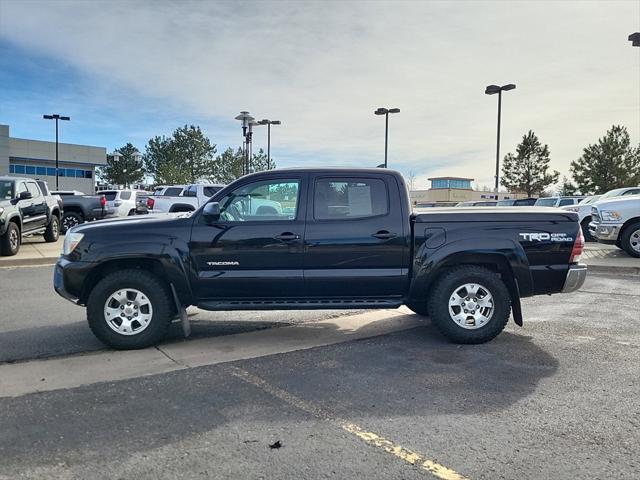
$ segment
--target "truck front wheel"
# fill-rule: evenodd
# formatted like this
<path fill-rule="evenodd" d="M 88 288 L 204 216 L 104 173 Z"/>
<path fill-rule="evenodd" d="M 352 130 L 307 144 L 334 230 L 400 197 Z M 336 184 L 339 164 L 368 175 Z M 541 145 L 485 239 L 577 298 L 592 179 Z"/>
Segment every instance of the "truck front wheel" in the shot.
<path fill-rule="evenodd" d="M 440 332 L 452 342 L 466 344 L 477 344 L 486 342 L 497 336 L 504 328 L 509 318 L 511 301 L 507 287 L 495 273 L 483 267 L 465 265 L 453 268 L 445 273 L 434 282 L 435 287 L 429 295 L 428 306 L 430 317 Z"/>
<path fill-rule="evenodd" d="M 90 293 L 87 303 L 87 319 L 92 332 L 104 343 L 116 349 L 139 349 L 157 344 L 165 337 L 173 316 L 171 297 L 167 287 L 156 276 L 141 270 L 123 270 L 109 275 L 99 281 Z"/>
<path fill-rule="evenodd" d="M 637 222 L 626 227 L 623 232 L 621 238 L 621 246 L 629 255 L 637 258 L 640 257 L 640 222 Z"/>

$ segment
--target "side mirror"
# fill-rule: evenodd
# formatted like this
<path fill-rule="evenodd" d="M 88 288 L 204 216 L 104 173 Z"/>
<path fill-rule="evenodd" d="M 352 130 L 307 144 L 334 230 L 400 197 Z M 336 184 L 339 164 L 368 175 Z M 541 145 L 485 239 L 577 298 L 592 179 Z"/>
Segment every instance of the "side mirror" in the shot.
<path fill-rule="evenodd" d="M 204 218 L 207 222 L 214 222 L 219 220 L 220 216 L 220 206 L 218 202 L 210 202 L 205 205 L 203 210 L 203 214 Z"/>
<path fill-rule="evenodd" d="M 18 199 L 19 200 L 27 200 L 32 198 L 33 197 L 31 193 L 32 192 L 24 191 L 23 191 L 19 194 Z"/>

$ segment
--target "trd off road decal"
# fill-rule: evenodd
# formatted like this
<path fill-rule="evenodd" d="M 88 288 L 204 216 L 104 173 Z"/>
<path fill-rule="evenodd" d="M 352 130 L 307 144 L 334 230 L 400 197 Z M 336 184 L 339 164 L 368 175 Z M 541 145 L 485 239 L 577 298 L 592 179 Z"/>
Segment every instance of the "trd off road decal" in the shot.
<path fill-rule="evenodd" d="M 520 240 L 531 242 L 542 242 L 546 241 L 555 242 L 573 242 L 574 238 L 564 233 L 533 232 L 534 233 L 519 233 Z"/>

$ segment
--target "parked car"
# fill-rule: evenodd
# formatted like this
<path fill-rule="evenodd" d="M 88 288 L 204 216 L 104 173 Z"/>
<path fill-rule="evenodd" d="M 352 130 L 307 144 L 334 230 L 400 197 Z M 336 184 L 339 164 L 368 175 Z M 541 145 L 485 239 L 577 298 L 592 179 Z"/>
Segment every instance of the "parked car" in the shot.
<path fill-rule="evenodd" d="M 209 200 L 209 198 L 224 187 L 223 185 L 213 184 L 193 184 L 186 186 L 180 196 L 163 195 L 150 197 L 147 202 L 147 206 L 150 213 L 162 213 L 185 212 L 194 211 Z"/>
<path fill-rule="evenodd" d="M 586 197 L 584 196 L 560 196 L 558 197 L 550 197 L 538 198 L 534 204 L 534 206 L 553 207 L 561 207 L 565 206 L 576 205 Z"/>
<path fill-rule="evenodd" d="M 78 226 L 65 239 L 64 250 L 54 269 L 54 288 L 61 296 L 86 307 L 89 326 L 101 341 L 118 349 L 141 348 L 161 342 L 174 318 L 180 318 L 186 328 L 188 321 L 185 308 L 191 304 L 207 310 L 346 309 L 396 308 L 403 304 L 422 316 L 428 314 L 441 332 L 454 343 L 483 343 L 501 333 L 512 311 L 515 322 L 522 326 L 521 297 L 576 291 L 584 283 L 587 267 L 579 264 L 583 241 L 576 214 L 555 209 L 437 209 L 412 214 L 407 190 L 401 173 L 385 169 L 323 169 L 272 170 L 244 176 L 217 193 L 193 214 L 109 220 Z M 281 204 L 281 214 L 248 206 L 255 201 Z"/>
<path fill-rule="evenodd" d="M 118 217 L 136 215 L 137 199 L 143 196 L 148 198 L 149 192 L 143 190 L 127 189 L 121 190 L 109 190 L 99 191 L 100 194 L 105 196 L 107 209 L 107 217 Z"/>
<path fill-rule="evenodd" d="M 500 207 L 511 206 L 533 206 L 537 200 L 536 198 L 525 198 L 523 199 L 508 199 L 498 200 L 496 206 Z"/>
<path fill-rule="evenodd" d="M 69 191 L 63 191 L 59 190 L 51 193 L 58 195 L 61 199 L 62 204 L 61 233 L 65 233 L 73 227 L 88 221 L 98 220 L 106 217 L 107 213 L 106 199 L 104 195 L 87 195 L 81 192 L 75 190 Z"/>
<path fill-rule="evenodd" d="M 497 202 L 498 201 L 464 201 L 466 202 L 461 202 L 455 205 L 457 207 L 479 207 L 496 206 Z"/>
<path fill-rule="evenodd" d="M 29 235 L 42 234 L 46 242 L 54 242 L 58 240 L 60 225 L 61 212 L 57 198 L 39 186 L 37 181 L 30 178 L 10 177 L 0 177 L 0 254 L 7 256 L 17 255 L 23 237 Z"/>
<path fill-rule="evenodd" d="M 640 258 L 640 195 L 631 195 L 620 197 L 615 197 L 599 201 L 593 204 L 591 215 L 592 221 L 589 225 L 590 234 L 600 243 L 613 244 L 624 250 L 633 257 Z"/>

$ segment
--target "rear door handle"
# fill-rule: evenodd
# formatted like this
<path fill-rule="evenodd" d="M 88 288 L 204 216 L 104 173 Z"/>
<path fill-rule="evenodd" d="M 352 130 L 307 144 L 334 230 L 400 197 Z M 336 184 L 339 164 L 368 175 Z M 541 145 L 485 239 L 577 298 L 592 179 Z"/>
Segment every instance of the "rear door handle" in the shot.
<path fill-rule="evenodd" d="M 274 237 L 276 239 L 284 241 L 290 241 L 300 239 L 300 236 L 290 232 L 285 232 L 281 234 Z"/>
<path fill-rule="evenodd" d="M 381 239 L 389 239 L 394 238 L 398 235 L 397 234 L 383 230 L 380 231 L 372 235 L 373 237 Z"/>

